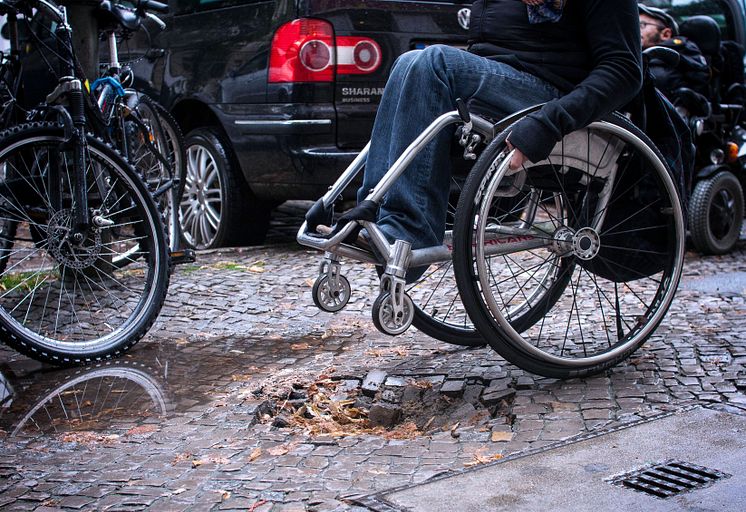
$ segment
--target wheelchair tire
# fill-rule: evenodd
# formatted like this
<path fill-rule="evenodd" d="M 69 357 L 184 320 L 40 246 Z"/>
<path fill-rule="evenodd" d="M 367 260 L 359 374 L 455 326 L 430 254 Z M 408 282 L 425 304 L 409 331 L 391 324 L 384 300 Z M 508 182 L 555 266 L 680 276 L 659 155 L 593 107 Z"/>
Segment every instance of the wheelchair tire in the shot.
<path fill-rule="evenodd" d="M 727 171 L 722 171 L 711 177 L 698 182 L 695 187 L 690 200 L 689 209 L 689 223 L 691 239 L 697 250 L 704 254 L 724 254 L 730 252 L 739 240 L 743 222 L 744 212 L 744 202 L 743 193 L 739 180 L 731 173 Z"/>
<path fill-rule="evenodd" d="M 684 253 L 683 209 L 673 179 L 660 153 L 644 134 L 623 117 L 614 115 L 563 138 L 546 161 L 526 164 L 518 173 L 507 172 L 509 155 L 504 134 L 496 138 L 481 155 L 467 181 L 457 207 L 453 259 L 460 296 L 478 331 L 500 355 L 523 369 L 548 377 L 563 378 L 582 377 L 604 371 L 628 357 L 648 339 L 668 311 L 680 278 Z M 507 197 L 513 203 L 509 211 L 500 204 Z"/>

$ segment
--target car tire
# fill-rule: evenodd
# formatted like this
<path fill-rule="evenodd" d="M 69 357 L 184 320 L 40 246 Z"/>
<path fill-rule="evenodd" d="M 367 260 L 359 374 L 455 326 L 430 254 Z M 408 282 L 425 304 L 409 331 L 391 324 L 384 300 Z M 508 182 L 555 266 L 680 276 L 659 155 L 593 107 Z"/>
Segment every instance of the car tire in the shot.
<path fill-rule="evenodd" d="M 244 179 L 227 137 L 217 127 L 202 127 L 192 131 L 185 137 L 186 165 L 186 174 L 184 190 L 180 206 L 180 219 L 185 241 L 195 249 L 206 249 L 227 246 L 262 244 L 266 236 L 270 220 L 271 204 L 255 199 Z"/>

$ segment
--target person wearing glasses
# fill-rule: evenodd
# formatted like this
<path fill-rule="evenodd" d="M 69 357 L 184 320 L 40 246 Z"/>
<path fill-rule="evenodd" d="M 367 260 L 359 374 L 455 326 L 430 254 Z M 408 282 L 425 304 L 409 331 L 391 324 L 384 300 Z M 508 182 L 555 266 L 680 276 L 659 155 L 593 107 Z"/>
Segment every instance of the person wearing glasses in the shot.
<path fill-rule="evenodd" d="M 661 9 L 639 4 L 639 14 L 642 50 L 655 46 L 661 46 L 672 49 L 678 52 L 680 57 L 679 63 L 675 68 L 657 59 L 652 59 L 649 68 L 655 80 L 656 87 L 668 97 L 673 98 L 677 89 L 685 87 L 706 95 L 710 74 L 709 68 L 705 59 L 697 45 L 692 41 L 678 34 L 678 26 L 673 17 Z"/>

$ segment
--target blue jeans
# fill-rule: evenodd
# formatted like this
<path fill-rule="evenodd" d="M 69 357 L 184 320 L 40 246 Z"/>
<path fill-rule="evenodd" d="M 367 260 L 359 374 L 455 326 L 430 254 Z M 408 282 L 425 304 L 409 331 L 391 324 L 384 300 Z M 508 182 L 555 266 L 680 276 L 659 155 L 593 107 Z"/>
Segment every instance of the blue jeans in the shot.
<path fill-rule="evenodd" d="M 442 114 L 454 110 L 457 97 L 466 101 L 473 98 L 490 105 L 496 113 L 506 116 L 524 108 L 556 98 L 560 95 L 556 88 L 531 74 L 519 71 L 508 65 L 471 54 L 465 51 L 442 45 L 435 45 L 422 50 L 411 51 L 399 57 L 394 66 L 384 91 L 375 121 L 362 186 L 358 192 L 358 201 L 362 201 L 411 142 L 434 120 Z M 414 249 L 439 245 L 443 242 L 450 184 L 450 146 L 454 138 L 454 129 L 447 129 L 440 132 L 418 155 L 386 194 L 382 202 L 377 223 L 390 242 L 399 239 L 411 242 Z"/>

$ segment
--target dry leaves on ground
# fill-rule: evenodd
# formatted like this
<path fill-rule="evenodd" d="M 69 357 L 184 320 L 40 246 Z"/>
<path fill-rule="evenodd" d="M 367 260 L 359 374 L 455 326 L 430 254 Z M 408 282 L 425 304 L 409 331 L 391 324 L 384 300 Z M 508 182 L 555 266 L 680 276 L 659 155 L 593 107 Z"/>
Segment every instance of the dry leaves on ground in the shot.
<path fill-rule="evenodd" d="M 192 459 L 192 467 L 195 468 L 205 464 L 217 464 L 215 465 L 228 464 L 230 460 L 224 457 L 214 456 L 208 456 L 201 459 Z"/>
<path fill-rule="evenodd" d="M 390 348 L 369 349 L 364 352 L 364 355 L 372 357 L 383 357 L 393 355 L 401 357 L 405 357 L 408 355 L 408 351 L 402 347 L 388 347 Z"/>
<path fill-rule="evenodd" d="M 475 452 L 473 456 L 473 460 L 465 463 L 464 464 L 465 467 L 471 467 L 495 461 L 504 457 L 500 454 L 485 455 L 486 449 L 480 449 Z"/>
<path fill-rule="evenodd" d="M 255 448 L 251 453 L 248 458 L 248 462 L 252 462 L 257 459 L 262 455 L 262 449 L 260 448 Z"/>
<path fill-rule="evenodd" d="M 89 445 L 90 444 L 111 444 L 119 441 L 120 437 L 118 434 L 104 435 L 89 431 L 82 431 L 80 432 L 73 432 L 64 434 L 61 438 L 62 442 L 69 443 L 76 443 Z"/>
<path fill-rule="evenodd" d="M 158 430 L 156 425 L 149 424 L 147 425 L 143 425 L 136 427 L 132 428 L 125 433 L 126 437 L 132 436 L 141 435 L 152 433 Z"/>
<path fill-rule="evenodd" d="M 503 432 L 495 431 L 497 432 L 492 432 L 491 437 L 491 442 L 504 442 L 511 441 L 514 435 L 510 432 Z"/>

